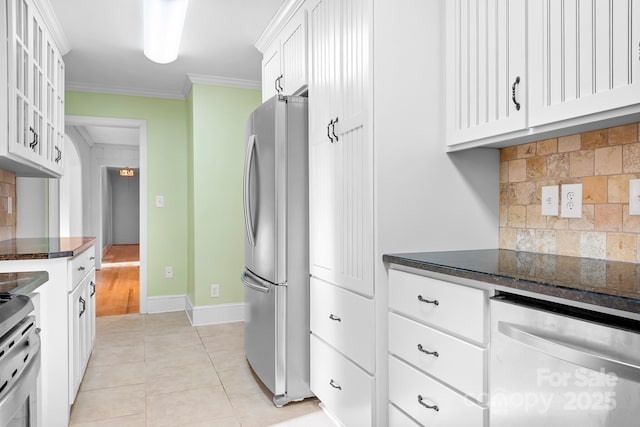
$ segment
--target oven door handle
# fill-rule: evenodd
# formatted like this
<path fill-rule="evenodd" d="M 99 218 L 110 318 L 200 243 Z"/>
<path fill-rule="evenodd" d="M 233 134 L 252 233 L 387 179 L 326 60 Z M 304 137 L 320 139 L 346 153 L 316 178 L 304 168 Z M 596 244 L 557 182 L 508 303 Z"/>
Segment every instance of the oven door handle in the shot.
<path fill-rule="evenodd" d="M 563 342 L 555 338 L 548 337 L 541 334 L 504 321 L 498 321 L 498 331 L 504 335 L 524 345 L 551 356 L 595 371 L 603 369 L 608 373 L 614 372 L 616 376 L 636 382 L 640 382 L 640 366 L 635 362 L 620 360 L 605 354 L 601 354 L 589 349 L 578 346 L 573 343 Z"/>

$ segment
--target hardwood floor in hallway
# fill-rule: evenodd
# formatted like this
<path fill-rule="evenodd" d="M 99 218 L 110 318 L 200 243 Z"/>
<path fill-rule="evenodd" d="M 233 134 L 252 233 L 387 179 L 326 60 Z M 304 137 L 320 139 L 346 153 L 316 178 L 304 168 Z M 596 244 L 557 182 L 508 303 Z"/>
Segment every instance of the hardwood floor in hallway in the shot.
<path fill-rule="evenodd" d="M 139 314 L 139 245 L 114 245 L 108 248 L 103 258 L 101 269 L 96 271 L 96 317 L 126 314 Z"/>

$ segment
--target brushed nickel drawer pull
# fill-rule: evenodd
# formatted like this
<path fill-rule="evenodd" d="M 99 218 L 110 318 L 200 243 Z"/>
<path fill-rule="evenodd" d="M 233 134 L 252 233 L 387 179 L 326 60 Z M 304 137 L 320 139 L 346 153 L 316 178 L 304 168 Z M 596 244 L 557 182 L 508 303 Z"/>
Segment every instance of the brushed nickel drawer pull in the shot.
<path fill-rule="evenodd" d="M 439 407 L 436 405 L 429 405 L 425 403 L 423 397 L 420 395 L 417 396 L 418 400 L 418 403 L 428 409 L 431 409 L 437 412 L 439 411 Z"/>
<path fill-rule="evenodd" d="M 90 260 L 95 260 L 95 256 L 93 256 L 88 259 Z"/>
<path fill-rule="evenodd" d="M 342 387 L 339 385 L 335 383 L 333 379 L 330 380 L 330 385 L 334 388 L 340 390 L 342 390 Z"/>
<path fill-rule="evenodd" d="M 422 297 L 422 295 L 418 295 L 418 300 L 421 302 L 437 305 L 436 306 L 440 305 L 438 300 L 428 300 Z"/>
<path fill-rule="evenodd" d="M 428 355 L 432 355 L 435 357 L 439 357 L 439 353 L 436 351 L 428 351 L 420 344 L 418 344 L 417 347 L 419 351 Z"/>
<path fill-rule="evenodd" d="M 81 266 L 76 270 L 80 271 L 84 271 L 85 269 L 85 267 L 83 266 Z"/>
<path fill-rule="evenodd" d="M 339 322 L 341 322 L 341 318 L 336 316 L 332 314 L 330 314 L 329 317 L 329 319 Z"/>

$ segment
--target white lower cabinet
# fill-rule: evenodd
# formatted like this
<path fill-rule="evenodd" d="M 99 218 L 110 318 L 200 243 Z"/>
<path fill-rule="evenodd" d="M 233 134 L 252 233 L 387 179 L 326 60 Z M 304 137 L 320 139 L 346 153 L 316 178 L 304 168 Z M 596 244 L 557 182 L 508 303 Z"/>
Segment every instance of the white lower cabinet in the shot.
<path fill-rule="evenodd" d="M 311 363 L 310 382 L 311 389 L 333 415 L 337 417 L 345 426 L 372 426 L 372 412 L 374 393 L 374 378 L 330 346 L 315 336 L 311 334 L 310 346 L 312 358 L 322 361 L 322 363 Z"/>
<path fill-rule="evenodd" d="M 461 426 L 470 427 L 482 427 L 488 425 L 488 408 L 477 404 L 465 398 L 464 396 L 414 368 L 393 356 L 389 356 L 389 400 L 402 409 L 421 424 L 426 426 L 443 427 Z"/>
<path fill-rule="evenodd" d="M 389 426 L 413 425 L 406 418 L 411 418 L 419 425 L 481 427 L 488 426 L 489 413 L 488 402 L 488 300 L 490 291 L 391 268 L 389 272 L 389 394 Z"/>
<path fill-rule="evenodd" d="M 69 405 L 74 402 L 91 354 L 95 340 L 95 248 L 91 247 L 68 262 L 72 280 L 68 283 L 71 288 L 68 294 L 69 320 L 68 318 L 69 338 Z"/>

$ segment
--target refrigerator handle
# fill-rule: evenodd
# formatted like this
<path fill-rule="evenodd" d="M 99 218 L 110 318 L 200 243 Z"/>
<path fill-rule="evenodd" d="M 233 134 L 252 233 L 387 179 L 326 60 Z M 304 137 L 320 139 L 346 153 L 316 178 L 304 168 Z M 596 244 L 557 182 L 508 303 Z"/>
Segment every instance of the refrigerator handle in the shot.
<path fill-rule="evenodd" d="M 246 272 L 241 275 L 241 279 L 245 286 L 256 291 L 264 293 L 270 293 L 271 289 L 260 284 L 252 280 L 250 276 L 246 274 Z"/>
<path fill-rule="evenodd" d="M 255 239 L 252 221 L 252 215 L 250 203 L 250 188 L 251 168 L 253 160 L 255 148 L 255 135 L 253 134 L 249 136 L 248 145 L 245 157 L 243 180 L 244 187 L 243 196 L 243 204 L 245 224 L 245 229 L 248 240 L 250 246 L 255 246 Z"/>

